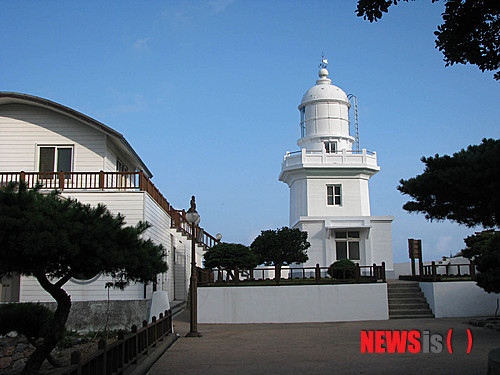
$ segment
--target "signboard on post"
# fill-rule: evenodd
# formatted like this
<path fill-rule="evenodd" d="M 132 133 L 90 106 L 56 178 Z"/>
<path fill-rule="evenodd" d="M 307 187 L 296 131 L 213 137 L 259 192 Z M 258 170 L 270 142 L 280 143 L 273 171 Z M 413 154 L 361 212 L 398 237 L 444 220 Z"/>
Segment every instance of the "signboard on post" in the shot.
<path fill-rule="evenodd" d="M 408 244 L 409 256 L 411 260 L 411 264 L 412 276 L 416 276 L 415 263 L 415 259 L 418 258 L 419 260 L 419 273 L 421 277 L 422 275 L 423 270 L 422 255 L 422 249 L 421 240 L 419 239 L 408 239 Z"/>
<path fill-rule="evenodd" d="M 409 248 L 409 257 L 412 258 L 420 258 L 422 250 L 421 241 L 420 239 L 414 240 L 416 239 L 410 239 L 408 240 Z"/>

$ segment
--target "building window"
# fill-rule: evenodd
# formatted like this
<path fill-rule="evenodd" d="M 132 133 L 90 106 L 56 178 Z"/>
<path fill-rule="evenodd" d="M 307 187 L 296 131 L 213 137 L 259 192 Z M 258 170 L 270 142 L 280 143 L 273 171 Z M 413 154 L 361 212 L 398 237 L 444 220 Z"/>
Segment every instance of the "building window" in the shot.
<path fill-rule="evenodd" d="M 127 166 L 120 160 L 118 158 L 117 163 L 117 168 L 116 166 L 117 172 L 128 172 L 129 170 Z"/>
<path fill-rule="evenodd" d="M 73 148 L 65 146 L 61 147 L 51 146 L 44 146 L 39 148 L 39 172 L 51 173 L 56 172 L 72 172 L 72 160 Z"/>
<path fill-rule="evenodd" d="M 301 136 L 303 139 L 306 135 L 305 128 L 305 107 L 302 107 L 300 110 L 300 120 Z"/>
<path fill-rule="evenodd" d="M 360 260 L 360 249 L 359 242 L 360 236 L 359 231 L 335 231 L 336 247 L 336 260 L 346 259 L 355 260 Z"/>
<path fill-rule="evenodd" d="M 324 142 L 326 153 L 335 153 L 336 151 L 336 142 Z"/>
<path fill-rule="evenodd" d="M 122 188 L 130 187 L 130 183 L 132 176 L 126 172 L 130 171 L 129 170 L 128 168 L 121 160 L 117 159 L 117 163 L 116 166 L 117 172 L 119 172 L 116 177 L 117 181 L 117 187 L 124 187 Z"/>
<path fill-rule="evenodd" d="M 327 185 L 327 205 L 341 205 L 341 185 Z"/>

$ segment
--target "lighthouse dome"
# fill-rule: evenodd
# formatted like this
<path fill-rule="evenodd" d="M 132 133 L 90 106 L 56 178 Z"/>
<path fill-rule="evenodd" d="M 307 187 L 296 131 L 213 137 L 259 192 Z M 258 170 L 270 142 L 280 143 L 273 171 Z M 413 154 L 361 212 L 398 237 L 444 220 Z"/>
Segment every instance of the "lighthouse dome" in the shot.
<path fill-rule="evenodd" d="M 306 92 L 302 98 L 299 108 L 302 107 L 308 103 L 316 101 L 342 101 L 348 103 L 348 99 L 346 94 L 343 90 L 336 86 L 331 84 L 331 79 L 327 78 L 328 76 L 328 70 L 325 68 L 321 68 L 319 72 L 320 79 L 316 80 L 316 85 L 311 88 Z"/>
<path fill-rule="evenodd" d="M 341 149 L 351 150 L 354 139 L 349 132 L 349 112 L 350 104 L 347 95 L 343 90 L 336 86 L 331 84 L 331 79 L 328 78 L 328 70 L 323 66 L 319 71 L 319 78 L 316 82 L 316 85 L 309 89 L 303 97 L 299 106 L 300 116 L 301 137 L 297 142 L 300 147 L 312 151 L 320 151 L 328 147 L 328 149 L 343 150 Z"/>

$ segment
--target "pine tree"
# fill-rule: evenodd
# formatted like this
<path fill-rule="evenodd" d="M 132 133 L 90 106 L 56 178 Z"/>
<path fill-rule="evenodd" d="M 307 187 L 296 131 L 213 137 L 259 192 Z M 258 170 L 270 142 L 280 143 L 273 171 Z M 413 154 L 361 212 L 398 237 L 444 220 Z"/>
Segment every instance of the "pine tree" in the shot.
<path fill-rule="evenodd" d="M 253 252 L 259 257 L 259 264 L 263 263 L 267 265 L 274 265 L 275 269 L 275 275 L 276 283 L 279 283 L 281 275 L 281 267 L 284 265 L 289 265 L 293 263 L 303 263 L 307 261 L 308 257 L 306 252 L 310 245 L 307 239 L 308 233 L 297 229 L 292 229 L 287 227 L 283 227 L 275 230 L 268 230 L 262 231 L 260 235 L 254 240 L 250 247 Z"/>
<path fill-rule="evenodd" d="M 122 289 L 130 282 L 141 282 L 146 283 L 154 280 L 157 274 L 167 270 L 167 266 L 163 259 L 164 248 L 140 237 L 150 225 L 141 221 L 135 226 L 125 226 L 123 215 L 113 215 L 103 204 L 93 207 L 74 200 L 61 197 L 57 192 L 42 194 L 38 189 L 28 190 L 24 183 L 18 186 L 11 184 L 0 192 L 0 274 L 14 272 L 27 276 L 34 276 L 44 290 L 48 292 L 57 302 L 57 308 L 40 345 L 28 360 L 22 374 L 35 374 L 62 337 L 71 306 L 71 298 L 62 287 L 73 277 L 80 274 L 103 274 L 113 278 L 109 285 Z"/>

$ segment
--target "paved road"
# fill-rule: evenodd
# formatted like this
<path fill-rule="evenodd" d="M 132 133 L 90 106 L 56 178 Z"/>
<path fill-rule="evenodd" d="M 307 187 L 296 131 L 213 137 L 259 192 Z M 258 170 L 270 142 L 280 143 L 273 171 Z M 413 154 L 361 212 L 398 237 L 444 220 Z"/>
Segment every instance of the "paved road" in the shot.
<path fill-rule="evenodd" d="M 487 374 L 487 356 L 489 351 L 500 346 L 500 332 L 485 328 L 475 327 L 465 324 L 466 318 L 396 320 L 330 323 L 284 324 L 248 324 L 228 325 L 206 324 L 199 325 L 199 330 L 204 336 L 200 338 L 187 338 L 183 336 L 189 331 L 188 312 L 183 312 L 174 322 L 176 332 L 182 335 L 149 371 L 147 375 L 178 374 L 202 375 L 247 374 L 299 375 L 310 374 L 460 374 Z M 452 341 L 453 354 L 449 353 L 445 346 L 440 354 L 430 353 L 360 354 L 361 330 L 409 330 L 430 331 L 430 334 L 442 334 L 445 345 L 449 328 L 453 328 Z M 473 341 L 471 352 L 467 355 L 467 327 L 471 330 Z"/>

